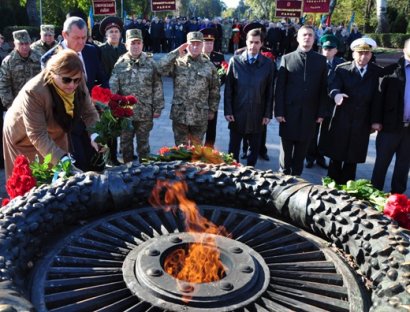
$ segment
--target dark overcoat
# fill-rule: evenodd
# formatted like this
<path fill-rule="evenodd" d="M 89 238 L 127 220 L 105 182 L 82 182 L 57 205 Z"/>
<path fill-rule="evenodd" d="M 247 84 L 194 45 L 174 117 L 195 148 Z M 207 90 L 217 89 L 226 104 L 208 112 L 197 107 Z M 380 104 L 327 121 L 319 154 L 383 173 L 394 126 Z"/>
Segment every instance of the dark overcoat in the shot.
<path fill-rule="evenodd" d="M 379 122 L 377 113 L 380 109 L 380 95 L 378 87 L 381 68 L 372 63 L 368 64 L 367 70 L 363 78 L 361 76 L 353 61 L 343 63 L 336 68 L 335 77 L 329 86 L 330 96 L 333 100 L 337 93 L 344 93 L 348 95 L 348 98 L 344 98 L 343 103 L 336 107 L 331 123 L 329 131 L 329 142 L 324 148 L 325 155 L 335 160 L 351 163 L 363 163 L 366 159 L 370 133 L 372 123 Z"/>
<path fill-rule="evenodd" d="M 281 62 L 278 74 L 275 91 L 275 105 L 274 112 L 276 117 L 285 117 L 286 122 L 280 123 L 279 134 L 282 138 L 295 141 L 310 141 L 314 134 L 316 126 L 316 119 L 319 117 L 325 117 L 326 113 L 327 95 L 327 77 L 328 69 L 325 57 L 311 50 L 306 53 L 297 48 L 297 50 L 283 56 Z"/>
<path fill-rule="evenodd" d="M 224 98 L 224 115 L 234 115 L 235 122 L 229 122 L 229 129 L 233 130 L 241 134 L 253 134 L 262 132 L 262 122 L 263 118 L 267 118 L 272 119 L 273 101 L 273 87 L 276 70 L 273 62 L 259 53 L 255 64 L 249 64 L 247 60 L 247 52 L 245 51 L 240 55 L 236 55 L 230 59 L 229 67 L 225 83 Z"/>

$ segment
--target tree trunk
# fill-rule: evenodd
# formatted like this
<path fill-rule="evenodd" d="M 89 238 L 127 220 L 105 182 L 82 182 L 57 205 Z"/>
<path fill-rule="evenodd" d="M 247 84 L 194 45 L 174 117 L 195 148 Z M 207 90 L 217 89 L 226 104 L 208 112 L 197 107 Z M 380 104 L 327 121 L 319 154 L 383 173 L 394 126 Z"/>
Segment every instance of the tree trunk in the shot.
<path fill-rule="evenodd" d="M 27 0 L 25 8 L 28 16 L 30 26 L 40 26 L 40 19 L 39 14 L 37 11 L 36 0 Z"/>
<path fill-rule="evenodd" d="M 387 11 L 387 0 L 377 0 L 376 2 L 377 16 L 378 23 L 376 31 L 378 33 L 384 33 L 388 32 L 388 28 Z"/>
<path fill-rule="evenodd" d="M 366 33 L 371 31 L 370 26 L 370 22 L 371 12 L 374 2 L 374 0 L 367 0 L 366 3 L 366 5 L 364 17 L 364 32 L 366 32 Z"/>

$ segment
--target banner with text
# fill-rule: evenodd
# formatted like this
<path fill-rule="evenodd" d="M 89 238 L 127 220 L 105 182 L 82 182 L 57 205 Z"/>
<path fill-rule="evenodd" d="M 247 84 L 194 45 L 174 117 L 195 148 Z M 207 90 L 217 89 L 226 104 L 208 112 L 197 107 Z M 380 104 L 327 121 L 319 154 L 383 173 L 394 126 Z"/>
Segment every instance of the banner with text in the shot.
<path fill-rule="evenodd" d="M 93 0 L 94 15 L 98 16 L 99 15 L 116 15 L 116 1 L 114 0 Z"/>
<path fill-rule="evenodd" d="M 172 11 L 176 10 L 176 0 L 152 0 L 151 4 L 152 10 L 153 11 L 155 12 L 160 11 Z"/>
<path fill-rule="evenodd" d="M 276 3 L 276 8 L 275 17 L 286 18 L 297 18 L 301 17 L 302 7 L 302 1 L 300 0 L 287 0 L 283 1 L 281 0 L 277 0 Z"/>
<path fill-rule="evenodd" d="M 329 11 L 329 4 L 330 0 L 303 0 L 303 12 L 308 13 L 328 13 Z"/>

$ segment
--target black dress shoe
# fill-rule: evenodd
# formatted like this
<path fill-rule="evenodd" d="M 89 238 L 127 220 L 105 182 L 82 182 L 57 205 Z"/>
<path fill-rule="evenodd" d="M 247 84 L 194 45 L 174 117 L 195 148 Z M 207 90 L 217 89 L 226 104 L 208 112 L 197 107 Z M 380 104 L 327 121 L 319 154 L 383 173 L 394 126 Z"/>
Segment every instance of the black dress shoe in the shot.
<path fill-rule="evenodd" d="M 269 154 L 263 154 L 259 155 L 260 158 L 266 161 L 269 161 L 270 159 L 268 155 Z"/>
<path fill-rule="evenodd" d="M 308 168 L 312 168 L 314 164 L 313 161 L 307 161 L 305 167 Z"/>
<path fill-rule="evenodd" d="M 318 165 L 323 168 L 326 169 L 328 169 L 328 166 L 325 159 L 320 159 L 316 161 L 317 165 Z"/>

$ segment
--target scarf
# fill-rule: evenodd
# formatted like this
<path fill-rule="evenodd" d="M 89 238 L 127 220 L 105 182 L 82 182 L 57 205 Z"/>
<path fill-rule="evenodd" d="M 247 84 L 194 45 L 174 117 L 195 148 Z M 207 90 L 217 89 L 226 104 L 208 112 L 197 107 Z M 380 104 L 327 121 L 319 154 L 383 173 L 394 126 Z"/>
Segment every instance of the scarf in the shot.
<path fill-rule="evenodd" d="M 67 93 L 62 90 L 55 84 L 54 80 L 51 81 L 53 82 L 51 82 L 55 89 L 55 90 L 62 100 L 63 101 L 66 113 L 72 117 L 74 116 L 74 101 L 75 91 L 70 94 Z"/>

